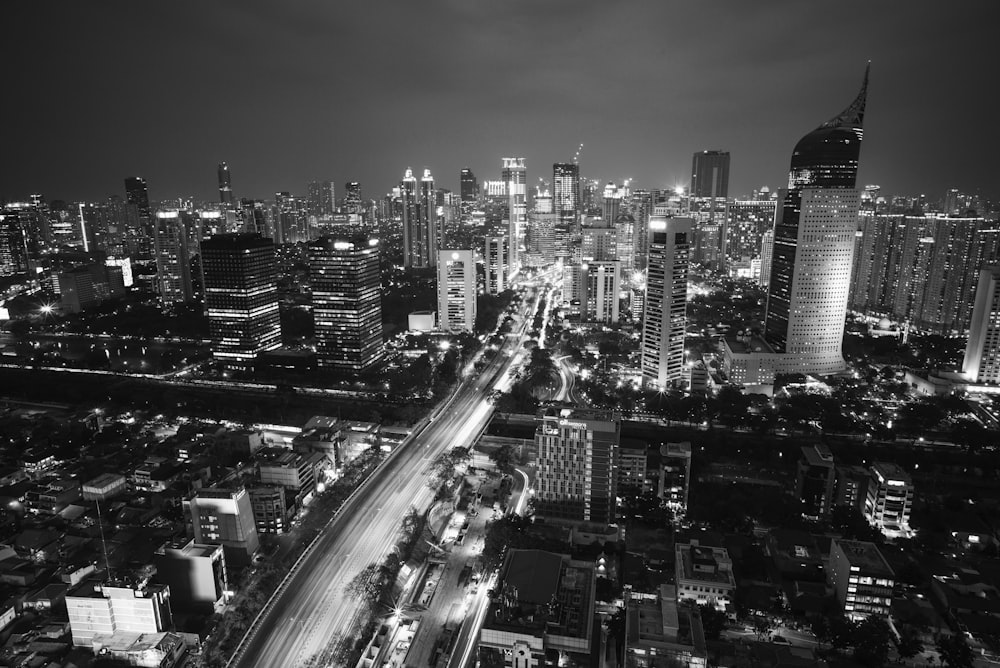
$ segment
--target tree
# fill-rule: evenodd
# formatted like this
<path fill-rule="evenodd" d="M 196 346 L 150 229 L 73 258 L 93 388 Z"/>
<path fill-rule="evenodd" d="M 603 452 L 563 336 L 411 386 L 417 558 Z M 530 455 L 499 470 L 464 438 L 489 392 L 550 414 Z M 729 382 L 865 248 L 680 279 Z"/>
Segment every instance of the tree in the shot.
<path fill-rule="evenodd" d="M 766 614 L 757 614 L 753 616 L 752 625 L 758 640 L 762 641 L 769 636 L 772 630 L 777 627 L 773 618 Z"/>
<path fill-rule="evenodd" d="M 924 647 L 917 632 L 910 627 L 903 627 L 897 645 L 897 650 L 901 658 L 907 659 L 915 657 L 923 651 Z"/>
<path fill-rule="evenodd" d="M 706 639 L 711 640 L 718 640 L 722 631 L 726 628 L 727 622 L 726 614 L 720 611 L 712 605 L 708 604 L 702 604 L 699 608 L 702 625 Z"/>
<path fill-rule="evenodd" d="M 885 665 L 889 656 L 889 645 L 891 633 L 888 623 L 885 619 L 877 615 L 870 615 L 856 627 L 854 646 L 855 644 L 854 659 L 863 665 L 872 668 L 877 668 Z"/>
<path fill-rule="evenodd" d="M 942 663 L 950 668 L 973 668 L 974 662 L 974 654 L 963 635 L 957 634 L 950 635 L 939 635 L 936 640 L 936 648 L 941 657 Z"/>
<path fill-rule="evenodd" d="M 380 568 L 378 564 L 373 562 L 369 564 L 358 573 L 345 587 L 345 594 L 350 598 L 361 601 L 370 605 L 374 604 L 380 593 L 380 589 L 378 579 L 380 572 Z"/>
<path fill-rule="evenodd" d="M 854 643 L 856 632 L 858 625 L 842 614 L 835 614 L 829 618 L 829 629 L 831 645 L 836 649 L 844 649 Z"/>
<path fill-rule="evenodd" d="M 515 456 L 514 449 L 508 444 L 504 444 L 499 448 L 492 452 L 489 456 L 501 473 L 512 474 L 514 470 L 515 460 Z"/>

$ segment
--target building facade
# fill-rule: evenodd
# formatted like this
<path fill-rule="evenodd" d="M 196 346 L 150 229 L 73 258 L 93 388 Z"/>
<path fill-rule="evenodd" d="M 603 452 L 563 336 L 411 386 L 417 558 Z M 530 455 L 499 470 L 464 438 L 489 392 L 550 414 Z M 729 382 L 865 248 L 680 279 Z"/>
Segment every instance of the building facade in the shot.
<path fill-rule="evenodd" d="M 661 214 L 654 214 L 650 219 L 648 227 L 648 242 L 646 292 L 642 329 L 641 366 L 644 382 L 659 388 L 663 388 L 682 379 L 684 374 L 684 341 L 686 326 L 687 289 L 692 228 L 692 221 L 688 218 L 671 218 Z"/>
<path fill-rule="evenodd" d="M 980 273 L 970 325 L 968 341 L 963 366 L 963 372 L 970 381 L 977 384 L 1000 385 L 1000 266 L 993 265 L 983 269 Z"/>
<path fill-rule="evenodd" d="M 188 232 L 180 212 L 175 210 L 156 212 L 154 245 L 157 274 L 157 291 L 164 306 L 169 306 L 190 301 L 193 295 L 188 237 Z"/>
<path fill-rule="evenodd" d="M 864 509 L 864 515 L 868 522 L 889 537 L 910 537 L 912 532 L 908 523 L 913 504 L 914 490 L 911 476 L 895 463 L 875 462 L 870 469 L 871 479 L 868 486 Z"/>
<path fill-rule="evenodd" d="M 870 542 L 835 539 L 831 542 L 828 579 L 835 591 L 836 598 L 844 614 L 853 621 L 861 621 L 873 614 L 888 618 L 890 612 L 895 581 L 893 571 L 875 544 Z"/>
<path fill-rule="evenodd" d="M 256 529 L 249 495 L 245 487 L 239 486 L 231 489 L 219 488 L 203 488 L 197 491 L 193 497 L 185 502 L 189 509 L 195 543 L 222 544 L 226 552 L 227 562 L 236 565 L 247 564 L 259 548 L 259 539 Z"/>
<path fill-rule="evenodd" d="M 775 351 L 784 354 L 783 367 L 786 372 L 831 374 L 846 368 L 841 352 L 849 291 L 860 198 L 856 183 L 868 81 L 867 71 L 862 89 L 853 103 L 843 112 L 801 139 L 793 151 L 787 191 L 777 211 L 765 319 L 765 338 Z"/>
<path fill-rule="evenodd" d="M 448 332 L 467 332 L 471 333 L 475 331 L 477 290 L 476 285 L 476 269 L 472 250 L 440 250 L 437 264 L 438 328 Z"/>
<path fill-rule="evenodd" d="M 281 339 L 274 242 L 254 234 L 225 234 L 211 237 L 202 243 L 201 259 L 204 282 L 204 298 L 210 333 L 213 340 L 213 358 L 225 364 L 242 368 L 250 367 L 259 353 L 276 349 L 281 346 Z"/>
<path fill-rule="evenodd" d="M 356 373 L 368 370 L 381 359 L 383 349 L 378 240 L 365 237 L 337 238 L 326 236 L 310 244 L 308 250 L 318 365 L 324 368 Z"/>
<path fill-rule="evenodd" d="M 615 524 L 617 478 L 615 471 L 617 463 L 621 428 L 620 414 L 608 411 L 571 408 L 549 407 L 541 410 L 536 418 L 535 442 L 538 453 L 538 480 L 536 484 L 536 511 L 541 516 L 558 521 Z"/>

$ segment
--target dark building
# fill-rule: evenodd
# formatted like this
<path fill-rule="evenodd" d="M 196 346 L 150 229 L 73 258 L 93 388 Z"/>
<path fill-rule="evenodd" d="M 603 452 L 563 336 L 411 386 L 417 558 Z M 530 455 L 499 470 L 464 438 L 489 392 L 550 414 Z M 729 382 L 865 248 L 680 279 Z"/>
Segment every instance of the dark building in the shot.
<path fill-rule="evenodd" d="M 307 209 L 307 214 L 318 217 L 331 216 L 335 213 L 335 187 L 333 181 L 313 181 L 308 186 Z"/>
<path fill-rule="evenodd" d="M 218 183 L 220 202 L 227 208 L 233 208 L 235 203 L 231 183 L 231 176 L 229 168 L 226 162 L 221 162 L 218 166 Z"/>
<path fill-rule="evenodd" d="M 786 372 L 833 373 L 843 369 L 844 364 L 841 352 L 860 197 L 855 187 L 862 136 L 868 81 L 867 70 L 861 91 L 847 109 L 805 136 L 796 144 L 791 160 L 788 188 L 780 195 L 776 218 L 765 321 L 765 338 L 775 351 L 793 355 L 783 367 Z"/>
<path fill-rule="evenodd" d="M 350 181 L 345 184 L 345 193 L 343 201 L 343 208 L 345 213 L 352 214 L 361 214 L 363 209 L 363 204 L 361 186 L 360 182 L 354 181 Z"/>
<path fill-rule="evenodd" d="M 801 448 L 802 455 L 797 465 L 796 486 L 796 495 L 801 503 L 801 514 L 807 519 L 818 520 L 828 515 L 833 504 L 835 477 L 835 468 L 833 455 L 825 445 L 819 444 L 814 446 Z"/>
<path fill-rule="evenodd" d="M 429 264 L 427 230 L 422 226 L 417 198 L 417 181 L 408 167 L 400 184 L 400 204 L 402 219 L 404 268 L 428 268 Z"/>
<path fill-rule="evenodd" d="M 470 203 L 475 202 L 479 194 L 479 184 L 471 169 L 466 167 L 461 170 L 460 177 L 460 197 L 462 203 Z"/>
<path fill-rule="evenodd" d="M 730 155 L 728 151 L 706 150 L 694 154 L 693 160 L 690 196 L 698 198 L 728 198 L 728 190 Z"/>
<path fill-rule="evenodd" d="M 327 236 L 310 243 L 308 248 L 316 342 L 317 362 L 320 367 L 356 373 L 368 369 L 380 359 L 382 352 L 382 328 L 378 240 L 360 236 L 344 239 Z"/>
<path fill-rule="evenodd" d="M 143 177 L 131 177 L 125 179 L 128 246 L 130 254 L 141 260 L 148 260 L 153 259 L 153 245 L 154 229 L 152 212 L 150 207 L 147 184 Z"/>
<path fill-rule="evenodd" d="M 4 211 L 0 216 L 0 276 L 6 276 L 27 272 L 28 254 L 25 235 L 19 213 L 12 211 Z"/>
<path fill-rule="evenodd" d="M 213 236 L 201 243 L 201 259 L 204 278 L 204 298 L 213 345 L 213 357 L 227 365 L 243 368 L 251 367 L 257 354 L 278 348 L 281 343 L 281 336 L 276 279 L 275 249 L 273 241 L 256 234 L 225 234 Z"/>

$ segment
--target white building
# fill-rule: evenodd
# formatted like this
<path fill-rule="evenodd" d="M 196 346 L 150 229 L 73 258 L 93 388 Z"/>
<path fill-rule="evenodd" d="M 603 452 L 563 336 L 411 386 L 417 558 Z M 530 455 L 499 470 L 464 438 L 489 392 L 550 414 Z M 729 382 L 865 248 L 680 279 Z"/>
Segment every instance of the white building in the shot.
<path fill-rule="evenodd" d="M 169 587 L 163 585 L 141 584 L 133 587 L 122 583 L 107 583 L 91 580 L 83 583 L 66 595 L 66 603 L 74 646 L 91 647 L 96 637 L 105 637 L 120 633 L 152 634 L 165 630 L 171 623 L 169 600 L 170 596 Z"/>
<path fill-rule="evenodd" d="M 724 612 L 731 604 L 736 585 L 731 559 L 726 549 L 722 547 L 702 546 L 695 538 L 688 544 L 678 543 L 675 547 L 675 573 L 678 602 L 686 600 L 694 602 L 698 605 L 709 604 Z"/>
<path fill-rule="evenodd" d="M 641 364 L 643 379 L 650 384 L 662 388 L 683 378 L 688 273 L 693 221 L 689 218 L 672 218 L 665 215 L 659 205 L 650 219 L 648 234 L 647 286 L 642 331 Z"/>
<path fill-rule="evenodd" d="M 908 523 L 913 503 L 914 489 L 911 477 L 898 465 L 885 462 L 875 462 L 871 469 L 871 480 L 868 485 L 867 497 L 865 501 L 864 514 L 868 522 L 889 537 L 910 537 L 912 532 Z"/>
<path fill-rule="evenodd" d="M 439 252 L 437 265 L 438 271 L 438 325 L 441 330 L 452 332 L 474 332 L 476 316 L 476 273 L 472 250 L 443 250 Z"/>
<path fill-rule="evenodd" d="M 983 269 L 980 274 L 970 326 L 969 335 L 963 366 L 963 373 L 971 383 L 990 385 L 1000 385 L 1000 266 L 991 266 Z"/>

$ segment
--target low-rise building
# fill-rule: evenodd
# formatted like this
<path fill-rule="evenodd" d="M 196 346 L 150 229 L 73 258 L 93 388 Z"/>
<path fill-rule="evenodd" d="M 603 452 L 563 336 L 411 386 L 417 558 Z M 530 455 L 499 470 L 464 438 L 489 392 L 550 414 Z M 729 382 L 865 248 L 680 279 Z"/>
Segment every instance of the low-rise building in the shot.
<path fill-rule="evenodd" d="M 687 509 L 690 485 L 692 447 L 690 442 L 665 443 L 660 449 L 661 459 L 659 474 L 658 496 L 672 509 L 679 514 L 684 514 Z"/>
<path fill-rule="evenodd" d="M 723 352 L 723 370 L 730 383 L 770 395 L 768 388 L 773 387 L 775 376 L 779 370 L 780 354 L 775 352 L 763 338 L 757 335 L 748 333 L 735 333 L 722 338 Z"/>
<path fill-rule="evenodd" d="M 100 475 L 86 482 L 82 486 L 82 496 L 84 500 L 106 500 L 126 491 L 127 487 L 127 479 L 122 475 L 108 472 Z"/>
<path fill-rule="evenodd" d="M 549 664 L 547 656 L 566 654 L 576 655 L 584 663 L 588 662 L 593 645 L 596 576 L 593 562 L 575 561 L 567 556 L 539 550 L 525 550 L 513 549 L 508 552 L 497 586 L 500 595 L 491 602 L 480 634 L 479 649 L 482 662 L 525 668 Z"/>
<path fill-rule="evenodd" d="M 161 632 L 170 626 L 172 622 L 169 602 L 170 596 L 169 586 L 143 582 L 134 584 L 96 580 L 87 580 L 66 595 L 66 604 L 74 646 L 92 647 L 96 636 L 112 636 L 119 632 L 144 634 Z"/>
<path fill-rule="evenodd" d="M 259 534 L 282 534 L 287 532 L 289 527 L 289 518 L 295 507 L 289 508 L 286 497 L 285 488 L 277 485 L 260 485 L 249 489 L 255 524 Z"/>
<path fill-rule="evenodd" d="M 856 465 L 836 466 L 835 471 L 835 490 L 834 505 L 854 508 L 863 514 L 871 478 L 870 473 L 864 467 Z"/>
<path fill-rule="evenodd" d="M 836 598 L 845 615 L 852 620 L 861 620 L 872 614 L 888 616 L 891 608 L 895 575 L 876 545 L 870 542 L 835 539 L 831 542 L 830 561 L 828 572 L 829 582 L 835 591 Z"/>
<path fill-rule="evenodd" d="M 264 485 L 280 486 L 293 493 L 295 505 L 300 506 L 314 492 L 322 470 L 326 465 L 327 459 L 320 453 L 301 454 L 284 448 L 268 447 L 257 452 L 256 456 L 259 478 Z"/>
<path fill-rule="evenodd" d="M 658 594 L 629 593 L 626 608 L 625 666 L 629 668 L 657 668 L 680 665 L 697 668 L 707 666 L 707 649 L 700 616 L 696 610 L 690 607 L 678 608 L 675 588 L 667 583 L 659 586 Z"/>
<path fill-rule="evenodd" d="M 691 539 L 690 543 L 677 543 L 675 547 L 675 580 L 678 601 L 693 601 L 698 605 L 709 604 L 724 612 L 731 606 L 736 585 L 731 559 L 726 548 L 700 545 L 698 539 Z"/>
<path fill-rule="evenodd" d="M 864 510 L 867 521 L 888 537 L 910 537 L 912 532 L 908 523 L 913 502 L 914 489 L 911 477 L 897 464 L 885 462 L 875 462 L 871 469 L 871 482 L 868 487 Z"/>
<path fill-rule="evenodd" d="M 29 512 L 41 515 L 55 515 L 63 511 L 66 507 L 80 498 L 80 481 L 69 479 L 51 480 L 38 484 L 35 489 L 28 492 L 26 496 L 25 505 Z"/>
<path fill-rule="evenodd" d="M 800 502 L 802 516 L 807 519 L 817 521 L 829 514 L 833 504 L 835 476 L 834 456 L 825 444 L 817 444 L 813 446 L 801 448 L 801 456 L 797 464 L 795 493 Z"/>
<path fill-rule="evenodd" d="M 210 545 L 197 543 L 193 540 L 164 543 L 155 553 L 154 560 L 157 571 L 156 579 L 169 587 L 173 599 L 179 608 L 207 608 L 211 609 L 227 600 L 230 589 L 223 545 Z"/>
<path fill-rule="evenodd" d="M 638 439 L 622 439 L 619 450 L 618 485 L 620 492 L 623 487 L 637 489 L 641 492 L 646 489 L 647 447 L 646 442 Z"/>

